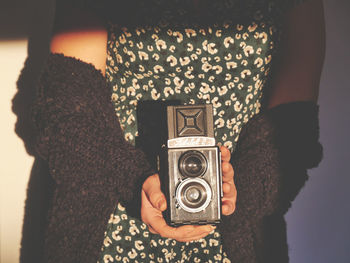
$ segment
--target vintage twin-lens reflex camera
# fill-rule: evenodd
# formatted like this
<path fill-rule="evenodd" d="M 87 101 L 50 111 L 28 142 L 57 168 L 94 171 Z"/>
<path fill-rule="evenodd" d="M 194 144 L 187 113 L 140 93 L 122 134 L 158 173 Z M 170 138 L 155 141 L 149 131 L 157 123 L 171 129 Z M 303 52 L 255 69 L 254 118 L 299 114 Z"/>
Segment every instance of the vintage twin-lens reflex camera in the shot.
<path fill-rule="evenodd" d="M 161 163 L 165 169 L 161 169 L 162 173 L 167 180 L 168 189 L 165 189 L 168 198 L 169 222 L 174 225 L 187 224 L 212 224 L 219 223 L 221 218 L 221 209 L 222 183 L 220 151 L 215 142 L 213 127 L 213 110 L 212 105 L 208 104 L 203 105 L 167 106 L 167 115 L 168 137 L 165 157 Z"/>

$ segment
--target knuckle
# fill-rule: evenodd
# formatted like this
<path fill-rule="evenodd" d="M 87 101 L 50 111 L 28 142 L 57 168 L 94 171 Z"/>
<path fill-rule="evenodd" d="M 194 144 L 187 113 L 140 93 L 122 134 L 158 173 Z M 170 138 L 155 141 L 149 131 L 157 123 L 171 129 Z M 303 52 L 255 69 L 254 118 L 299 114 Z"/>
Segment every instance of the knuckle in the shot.
<path fill-rule="evenodd" d="M 156 174 L 154 174 L 148 177 L 147 178 L 144 182 L 143 185 L 143 189 L 150 184 L 151 186 L 154 182 L 154 181 L 158 179 L 158 175 Z"/>
<path fill-rule="evenodd" d="M 158 179 L 158 174 L 154 174 L 149 177 L 150 178 L 154 180 Z"/>

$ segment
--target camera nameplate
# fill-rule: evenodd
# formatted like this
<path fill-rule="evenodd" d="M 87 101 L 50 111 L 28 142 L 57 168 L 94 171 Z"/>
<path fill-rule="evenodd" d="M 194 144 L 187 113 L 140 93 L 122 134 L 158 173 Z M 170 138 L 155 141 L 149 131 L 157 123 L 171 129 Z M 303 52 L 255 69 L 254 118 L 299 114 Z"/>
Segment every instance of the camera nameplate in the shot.
<path fill-rule="evenodd" d="M 185 137 L 172 139 L 168 140 L 168 148 L 185 148 L 200 147 L 211 146 L 215 146 L 215 139 L 210 137 L 202 137 L 204 136 L 198 137 L 193 136 L 191 137 Z"/>

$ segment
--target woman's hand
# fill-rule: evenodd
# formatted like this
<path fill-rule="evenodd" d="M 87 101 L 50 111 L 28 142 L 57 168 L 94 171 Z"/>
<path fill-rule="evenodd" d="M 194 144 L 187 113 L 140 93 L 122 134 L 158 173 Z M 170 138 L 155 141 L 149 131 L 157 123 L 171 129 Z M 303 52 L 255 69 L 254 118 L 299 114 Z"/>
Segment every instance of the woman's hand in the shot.
<path fill-rule="evenodd" d="M 234 179 L 234 171 L 232 166 L 230 162 L 231 154 L 229 150 L 225 147 L 223 145 L 220 149 L 221 153 L 221 157 L 222 161 L 221 165 L 222 169 L 222 180 L 223 184 L 222 186 L 224 197 L 223 195 L 222 202 L 222 214 L 225 215 L 230 215 L 234 213 L 237 195 L 237 191 L 234 182 L 233 177 Z"/>
<path fill-rule="evenodd" d="M 166 199 L 163 193 L 161 192 L 159 176 L 155 174 L 147 178 L 143 185 L 141 196 L 142 197 L 141 214 L 142 221 L 148 225 L 150 232 L 161 235 L 162 237 L 171 238 L 181 242 L 185 242 L 199 239 L 204 237 L 216 228 L 210 225 L 188 225 L 177 227 L 172 227 L 167 224 L 163 216 L 162 212 L 166 210 L 167 206 Z M 223 176 L 223 191 L 224 195 L 222 199 L 222 215 L 230 215 L 234 212 L 237 194 L 233 179 L 234 171 L 229 161 L 231 156 L 229 150 L 225 147 L 221 147 L 222 168 Z"/>
<path fill-rule="evenodd" d="M 188 225 L 177 227 L 172 227 L 167 224 L 162 214 L 162 212 L 166 210 L 167 206 L 166 199 L 160 188 L 160 182 L 158 174 L 155 174 L 147 178 L 143 185 L 142 189 L 141 198 L 141 215 L 142 221 L 148 225 L 150 232 L 161 235 L 163 237 L 167 238 L 171 238 L 181 242 L 185 242 L 199 239 L 204 237 L 210 233 L 216 227 L 209 225 Z"/>

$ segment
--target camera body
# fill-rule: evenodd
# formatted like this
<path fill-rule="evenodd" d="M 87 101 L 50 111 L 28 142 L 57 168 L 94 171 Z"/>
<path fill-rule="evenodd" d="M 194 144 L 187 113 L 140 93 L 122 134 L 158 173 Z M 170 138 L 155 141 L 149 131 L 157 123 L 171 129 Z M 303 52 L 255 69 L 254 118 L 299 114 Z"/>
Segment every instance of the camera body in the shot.
<path fill-rule="evenodd" d="M 167 176 L 165 175 L 167 189 L 164 190 L 167 194 L 169 211 L 168 218 L 169 223 L 173 225 L 192 224 L 212 224 L 219 223 L 221 218 L 221 209 L 222 183 L 220 151 L 215 142 L 213 127 L 213 109 L 211 104 L 203 104 L 205 105 L 167 106 L 167 115 L 168 137 L 166 151 L 166 162 L 164 159 L 166 169 L 160 169 L 167 172 Z"/>

